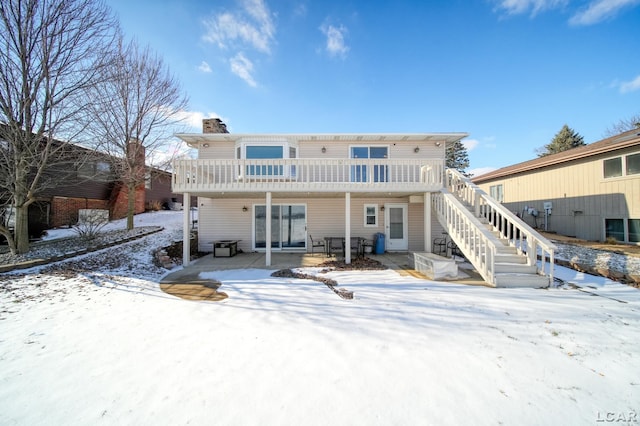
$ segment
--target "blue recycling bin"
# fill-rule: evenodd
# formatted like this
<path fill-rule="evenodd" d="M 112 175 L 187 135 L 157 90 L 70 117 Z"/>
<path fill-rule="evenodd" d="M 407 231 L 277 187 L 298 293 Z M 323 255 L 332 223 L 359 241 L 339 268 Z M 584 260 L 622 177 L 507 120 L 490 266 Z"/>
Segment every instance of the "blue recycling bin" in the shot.
<path fill-rule="evenodd" d="M 375 245 L 374 250 L 375 254 L 384 254 L 385 250 L 385 235 L 382 233 L 376 233 L 375 236 L 374 247 Z"/>

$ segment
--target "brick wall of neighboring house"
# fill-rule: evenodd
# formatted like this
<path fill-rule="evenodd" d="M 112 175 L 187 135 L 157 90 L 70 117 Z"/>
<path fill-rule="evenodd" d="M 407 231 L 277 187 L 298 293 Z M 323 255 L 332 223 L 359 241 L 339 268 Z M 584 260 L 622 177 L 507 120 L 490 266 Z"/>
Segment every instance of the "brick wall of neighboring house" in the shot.
<path fill-rule="evenodd" d="M 113 187 L 111 200 L 109 201 L 111 220 L 120 219 L 127 216 L 128 206 L 128 191 L 127 187 L 121 184 L 118 184 Z M 145 187 L 143 183 L 135 189 L 136 194 L 135 201 L 134 214 L 145 213 L 145 203 L 146 199 L 145 194 Z"/>
<path fill-rule="evenodd" d="M 51 200 L 50 225 L 52 228 L 67 226 L 76 224 L 78 220 L 78 210 L 83 209 L 109 209 L 108 200 L 104 200 L 83 198 L 77 198 L 54 196 Z"/>

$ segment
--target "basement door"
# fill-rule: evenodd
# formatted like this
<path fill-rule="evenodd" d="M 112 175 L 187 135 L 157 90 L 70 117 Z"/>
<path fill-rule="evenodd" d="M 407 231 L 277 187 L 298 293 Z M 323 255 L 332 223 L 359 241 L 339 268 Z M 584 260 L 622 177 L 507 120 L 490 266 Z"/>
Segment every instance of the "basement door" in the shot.
<path fill-rule="evenodd" d="M 306 205 L 272 205 L 271 212 L 271 244 L 272 250 L 306 249 Z M 254 249 L 266 249 L 266 205 L 256 205 L 254 209 Z"/>
<path fill-rule="evenodd" d="M 386 240 L 386 250 L 391 251 L 401 251 L 408 250 L 408 204 L 385 204 L 385 218 Z"/>

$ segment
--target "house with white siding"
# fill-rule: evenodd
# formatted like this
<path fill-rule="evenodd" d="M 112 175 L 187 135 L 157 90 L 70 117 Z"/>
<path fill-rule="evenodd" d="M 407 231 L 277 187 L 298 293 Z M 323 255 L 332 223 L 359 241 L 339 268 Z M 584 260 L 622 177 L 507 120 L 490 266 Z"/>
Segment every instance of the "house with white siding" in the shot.
<path fill-rule="evenodd" d="M 586 145 L 502 168 L 473 178 L 473 182 L 490 194 L 510 210 L 521 215 L 524 221 L 537 228 L 563 235 L 594 241 L 614 239 L 622 243 L 640 244 L 640 130 L 636 129 Z"/>
<path fill-rule="evenodd" d="M 435 239 L 445 235 L 456 244 L 470 261 L 477 263 L 491 285 L 512 286 L 504 280 L 498 281 L 501 246 L 507 247 L 511 257 L 519 256 L 517 263 L 527 266 L 526 273 L 536 275 L 548 284 L 549 276 L 539 275 L 533 258 L 518 247 L 518 241 L 490 234 L 483 217 L 502 218 L 499 205 L 474 192 L 468 180 L 445 167 L 445 147 L 465 137 L 467 133 L 409 133 L 395 134 L 373 133 L 345 134 L 245 134 L 227 133 L 225 125 L 217 119 L 206 119 L 203 132 L 176 135 L 198 151 L 197 158 L 174 161 L 173 192 L 182 194 L 185 201 L 185 240 L 188 239 L 190 196 L 197 196 L 199 217 L 198 230 L 199 251 L 211 252 L 215 241 L 237 241 L 237 249 L 246 252 L 264 252 L 266 265 L 270 265 L 272 252 L 312 252 L 311 239 L 322 240 L 326 237 L 342 237 L 346 242 L 355 237 L 370 241 L 378 233 L 386 251 L 431 253 Z M 523 228 L 518 237 L 530 235 L 529 243 L 547 243 L 533 236 L 532 230 Z M 463 206 L 463 202 L 482 203 L 483 208 L 473 212 Z M 504 220 L 520 229 L 522 224 L 504 216 Z M 351 263 L 351 252 L 344 250 L 346 263 Z M 184 263 L 189 264 L 188 253 L 185 249 Z"/>

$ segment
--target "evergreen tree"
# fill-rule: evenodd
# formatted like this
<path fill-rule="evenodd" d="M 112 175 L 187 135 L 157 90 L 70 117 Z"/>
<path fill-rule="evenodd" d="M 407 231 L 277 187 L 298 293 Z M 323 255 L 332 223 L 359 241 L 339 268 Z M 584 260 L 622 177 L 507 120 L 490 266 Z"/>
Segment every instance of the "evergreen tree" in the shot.
<path fill-rule="evenodd" d="M 554 137 L 550 143 L 537 150 L 538 156 L 541 157 L 565 151 L 577 147 L 586 145 L 584 142 L 584 138 L 565 124 L 561 129 Z"/>
<path fill-rule="evenodd" d="M 467 172 L 465 171 L 468 166 L 469 168 L 469 159 L 466 147 L 462 143 L 459 139 L 455 143 L 447 145 L 446 150 L 446 167 L 460 171 L 464 176 L 469 176 Z"/>

